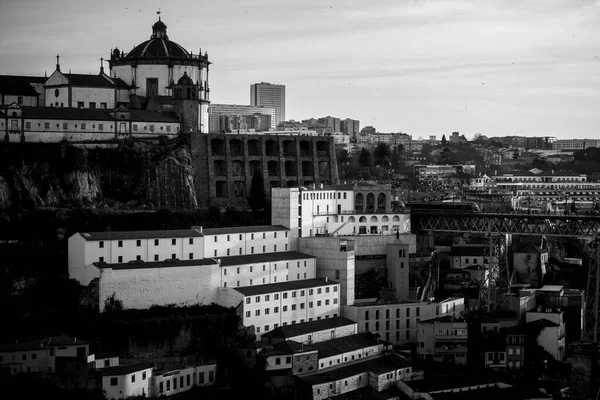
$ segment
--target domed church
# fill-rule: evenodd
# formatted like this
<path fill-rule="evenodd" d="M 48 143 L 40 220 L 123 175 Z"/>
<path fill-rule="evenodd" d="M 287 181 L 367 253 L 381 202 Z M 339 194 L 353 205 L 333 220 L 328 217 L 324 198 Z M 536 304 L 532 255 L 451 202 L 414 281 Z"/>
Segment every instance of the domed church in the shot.
<path fill-rule="evenodd" d="M 175 88 L 183 76 L 186 83 L 192 83 L 196 92 L 193 97 L 198 101 L 198 132 L 208 132 L 208 110 L 209 96 L 208 77 L 209 63 L 207 53 L 193 54 L 174 41 L 169 40 L 166 24 L 159 19 L 152 27 L 152 34 L 149 39 L 136 46 L 128 54 L 116 48 L 112 50 L 109 62 L 111 78 L 120 78 L 131 87 L 131 96 L 141 98 L 141 103 L 148 103 L 152 98 L 166 101 L 173 98 Z"/>

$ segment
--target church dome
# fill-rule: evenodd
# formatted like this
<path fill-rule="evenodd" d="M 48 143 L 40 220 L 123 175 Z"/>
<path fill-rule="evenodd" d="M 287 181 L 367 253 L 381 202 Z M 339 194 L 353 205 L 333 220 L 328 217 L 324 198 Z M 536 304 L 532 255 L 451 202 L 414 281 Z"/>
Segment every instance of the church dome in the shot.
<path fill-rule="evenodd" d="M 151 38 L 135 47 L 132 51 L 127 54 L 126 59 L 133 59 L 143 57 L 176 58 L 190 58 L 190 53 L 179 44 L 168 39 L 167 32 L 167 27 L 160 19 L 152 27 L 153 32 Z"/>
<path fill-rule="evenodd" d="M 193 80 L 188 76 L 186 71 L 184 71 L 184 75 L 178 80 L 177 84 L 180 85 L 194 85 Z"/>

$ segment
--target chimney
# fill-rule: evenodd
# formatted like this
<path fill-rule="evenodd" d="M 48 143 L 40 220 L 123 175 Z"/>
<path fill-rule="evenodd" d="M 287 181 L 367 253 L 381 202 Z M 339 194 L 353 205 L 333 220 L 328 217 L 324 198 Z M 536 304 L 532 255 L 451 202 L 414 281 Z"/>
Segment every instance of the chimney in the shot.
<path fill-rule="evenodd" d="M 328 282 L 328 278 L 327 275 L 325 278 L 325 282 Z"/>

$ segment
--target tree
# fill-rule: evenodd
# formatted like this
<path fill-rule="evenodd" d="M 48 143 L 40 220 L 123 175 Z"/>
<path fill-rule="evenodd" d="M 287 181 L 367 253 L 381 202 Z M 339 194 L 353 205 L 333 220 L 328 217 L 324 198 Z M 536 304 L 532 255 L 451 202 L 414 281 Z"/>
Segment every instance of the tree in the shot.
<path fill-rule="evenodd" d="M 348 151 L 344 149 L 336 149 L 336 159 L 338 164 L 345 164 L 349 161 L 350 157 Z"/>
<path fill-rule="evenodd" d="M 393 150 L 391 157 L 391 167 L 395 170 L 402 166 L 402 150 L 400 150 L 401 145 L 398 146 L 398 147 Z"/>
<path fill-rule="evenodd" d="M 259 211 L 265 208 L 266 202 L 266 194 L 264 188 L 264 183 L 262 174 L 260 171 L 256 171 L 252 179 L 251 186 L 248 199 L 248 203 L 251 209 L 255 211 Z"/>
<path fill-rule="evenodd" d="M 361 167 L 368 167 L 372 165 L 371 160 L 371 155 L 370 153 L 366 148 L 362 148 L 360 153 L 358 162 Z"/>
<path fill-rule="evenodd" d="M 377 166 L 386 166 L 389 164 L 391 157 L 391 151 L 390 146 L 386 143 L 381 142 L 375 148 L 373 153 L 374 163 Z"/>
<path fill-rule="evenodd" d="M 442 137 L 441 142 L 441 144 L 445 146 L 447 144 L 447 140 L 445 136 L 445 133 Z"/>
<path fill-rule="evenodd" d="M 116 293 L 113 293 L 111 296 L 106 298 L 104 302 L 104 311 L 109 313 L 122 311 L 123 309 L 123 304 L 121 300 L 116 297 Z"/>

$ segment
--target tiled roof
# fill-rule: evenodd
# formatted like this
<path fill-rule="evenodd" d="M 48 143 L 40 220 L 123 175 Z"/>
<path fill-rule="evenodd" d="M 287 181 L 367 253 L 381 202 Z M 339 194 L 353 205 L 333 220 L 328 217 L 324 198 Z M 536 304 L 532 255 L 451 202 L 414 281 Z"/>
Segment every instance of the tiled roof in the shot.
<path fill-rule="evenodd" d="M 99 369 L 104 376 L 111 376 L 124 375 L 140 371 L 154 367 L 152 363 L 146 363 L 144 362 L 142 363 L 129 364 Z"/>
<path fill-rule="evenodd" d="M 42 349 L 46 347 L 69 346 L 76 346 L 89 344 L 88 342 L 67 336 L 55 336 L 42 340 L 23 342 L 0 344 L 0 352 L 29 351 Z"/>
<path fill-rule="evenodd" d="M 87 341 L 79 340 L 75 337 L 63 336 L 55 336 L 49 338 L 45 340 L 44 344 L 50 347 L 61 346 L 65 346 L 84 345 L 89 344 Z"/>
<path fill-rule="evenodd" d="M 78 233 L 83 236 L 85 240 L 91 241 L 106 240 L 117 240 L 140 239 L 164 239 L 177 238 L 200 237 L 204 236 L 200 232 L 194 229 L 188 230 L 165 230 L 143 231 L 128 231 L 106 232 L 85 232 Z"/>
<path fill-rule="evenodd" d="M 543 328 L 552 327 L 556 327 L 560 326 L 560 325 L 554 322 L 544 318 L 536 320 L 525 323 L 526 326 L 530 326 Z"/>
<path fill-rule="evenodd" d="M 250 233 L 280 231 L 289 231 L 289 229 L 281 225 L 264 225 L 260 226 L 251 226 L 229 227 L 203 229 L 204 235 L 212 235 L 231 234 Z"/>
<path fill-rule="evenodd" d="M 241 255 L 236 256 L 220 257 L 222 267 L 249 264 L 256 264 L 266 262 L 272 262 L 316 258 L 315 256 L 295 251 L 286 251 L 282 252 L 265 253 Z"/>
<path fill-rule="evenodd" d="M 421 319 L 420 323 L 437 323 L 435 322 L 442 323 L 446 323 L 455 322 L 459 323 L 460 322 L 466 323 L 466 321 L 465 320 L 456 318 L 451 315 L 444 315 L 436 317 L 428 319 L 422 320 Z"/>
<path fill-rule="evenodd" d="M 314 332 L 337 328 L 344 326 L 353 325 L 357 323 L 344 317 L 335 317 L 333 318 L 329 318 L 296 324 L 281 326 L 275 329 L 265 333 L 260 337 L 265 338 L 284 338 L 284 339 Z"/>
<path fill-rule="evenodd" d="M 178 117 L 174 114 L 170 113 L 160 113 L 156 111 L 150 110 L 138 110 L 133 109 L 129 110 L 130 116 L 131 121 L 148 122 L 153 122 L 178 123 L 179 121 Z"/>
<path fill-rule="evenodd" d="M 370 332 L 365 332 L 338 338 L 316 343 L 312 345 L 319 351 L 319 358 L 325 358 L 344 353 L 357 350 L 368 347 L 377 345 L 379 342 L 377 338 Z"/>
<path fill-rule="evenodd" d="M 238 287 L 232 288 L 245 296 L 250 296 L 278 292 L 312 288 L 338 284 L 338 282 L 331 280 L 326 281 L 322 278 L 315 278 L 313 279 L 305 279 L 293 281 L 289 281 L 278 283 L 267 284 L 252 286 Z"/>
<path fill-rule="evenodd" d="M 5 352 L 26 351 L 39 350 L 44 348 L 43 341 L 32 341 L 28 342 L 18 342 L 12 343 L 0 344 L 0 352 Z"/>
<path fill-rule="evenodd" d="M 152 262 L 147 262 L 135 260 L 127 263 L 103 263 L 97 262 L 92 264 L 101 269 L 125 270 L 136 269 L 170 268 L 179 267 L 190 267 L 197 266 L 216 265 L 217 261 L 211 258 L 206 259 L 186 260 L 181 261 L 176 259 Z"/>
<path fill-rule="evenodd" d="M 76 74 L 64 73 L 63 75 L 68 79 L 71 85 L 76 86 L 99 87 L 113 88 L 115 85 L 102 76 L 98 74 Z"/>
<path fill-rule="evenodd" d="M 298 378 L 313 385 L 331 382 L 357 375 L 366 372 L 372 372 L 378 375 L 399 369 L 411 366 L 405 359 L 395 354 L 391 354 L 380 357 L 371 359 L 362 362 L 308 375 L 298 376 Z"/>
<path fill-rule="evenodd" d="M 37 79 L 32 77 L 18 76 L 0 75 L 0 94 L 8 95 L 31 96 L 39 96 L 39 93 L 31 86 L 30 81 Z"/>
<path fill-rule="evenodd" d="M 260 354 L 263 356 L 289 355 L 294 354 L 310 352 L 316 352 L 317 350 L 314 345 L 305 345 L 301 343 L 291 340 L 287 340 L 276 344 L 271 347 L 265 348 Z"/>

